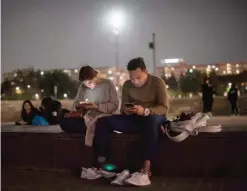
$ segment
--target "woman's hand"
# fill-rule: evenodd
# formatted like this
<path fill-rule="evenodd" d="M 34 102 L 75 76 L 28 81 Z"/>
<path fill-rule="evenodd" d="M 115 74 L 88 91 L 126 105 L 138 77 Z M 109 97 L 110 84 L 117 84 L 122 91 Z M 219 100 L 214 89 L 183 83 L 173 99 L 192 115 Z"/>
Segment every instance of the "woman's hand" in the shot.
<path fill-rule="evenodd" d="M 87 104 L 83 105 L 83 108 L 87 109 L 85 110 L 98 109 L 98 104 L 92 103 L 85 103 Z"/>
<path fill-rule="evenodd" d="M 26 125 L 28 123 L 22 120 L 20 122 L 21 125 Z"/>

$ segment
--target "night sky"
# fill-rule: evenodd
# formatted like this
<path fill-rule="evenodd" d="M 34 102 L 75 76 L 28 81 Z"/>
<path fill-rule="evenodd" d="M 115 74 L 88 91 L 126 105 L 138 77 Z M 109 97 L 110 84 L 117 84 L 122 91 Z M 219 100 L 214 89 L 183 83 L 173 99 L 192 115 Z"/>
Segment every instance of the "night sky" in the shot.
<path fill-rule="evenodd" d="M 139 56 L 143 57 L 151 71 L 152 65 L 152 52 L 148 47 L 148 43 L 152 37 L 152 32 L 156 32 L 157 50 L 157 62 L 164 57 L 174 58 L 175 57 L 183 58 L 187 64 L 208 64 L 217 62 L 236 61 L 247 61 L 247 0 L 125 0 L 121 1 L 105 0 L 2 0 L 2 72 L 6 72 L 19 68 L 33 67 L 42 69 L 57 68 L 72 68 L 79 67 L 83 64 L 89 64 L 93 66 L 114 66 L 115 62 L 115 37 L 110 26 L 107 22 L 106 16 L 109 11 L 114 10 L 120 10 L 125 13 L 125 27 L 121 30 L 119 38 L 120 58 L 120 65 L 123 69 L 131 58 Z"/>

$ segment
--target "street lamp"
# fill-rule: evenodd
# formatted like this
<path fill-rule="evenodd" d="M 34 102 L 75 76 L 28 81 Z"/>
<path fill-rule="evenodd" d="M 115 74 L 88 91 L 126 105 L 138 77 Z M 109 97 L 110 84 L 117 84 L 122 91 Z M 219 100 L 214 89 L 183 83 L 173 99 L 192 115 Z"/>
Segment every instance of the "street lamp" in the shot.
<path fill-rule="evenodd" d="M 119 11 L 115 11 L 109 14 L 109 23 L 111 26 L 113 30 L 113 32 L 116 38 L 115 43 L 116 43 L 115 48 L 115 65 L 116 69 L 115 73 L 116 79 L 116 84 L 118 87 L 119 83 L 119 75 L 116 74 L 119 73 L 119 34 L 122 29 L 123 29 L 124 21 L 124 16 L 123 12 Z"/>

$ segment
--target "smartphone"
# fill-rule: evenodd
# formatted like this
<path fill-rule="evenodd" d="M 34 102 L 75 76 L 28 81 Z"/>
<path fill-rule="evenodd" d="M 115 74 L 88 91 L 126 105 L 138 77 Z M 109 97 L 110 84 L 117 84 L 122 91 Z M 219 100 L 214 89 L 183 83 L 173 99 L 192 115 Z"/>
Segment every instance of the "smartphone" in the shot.
<path fill-rule="evenodd" d="M 125 103 L 125 107 L 128 108 L 133 108 L 134 106 L 134 104 L 132 103 Z"/>
<path fill-rule="evenodd" d="M 80 100 L 79 105 L 91 105 L 93 104 L 86 101 L 81 101 Z"/>

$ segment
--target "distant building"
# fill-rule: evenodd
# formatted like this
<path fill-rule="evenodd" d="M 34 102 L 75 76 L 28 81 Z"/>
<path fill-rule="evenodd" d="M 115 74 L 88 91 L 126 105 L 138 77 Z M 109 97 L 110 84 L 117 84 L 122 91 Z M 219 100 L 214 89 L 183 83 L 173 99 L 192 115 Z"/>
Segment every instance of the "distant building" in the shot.
<path fill-rule="evenodd" d="M 243 62 L 236 62 L 208 64 L 201 64 L 193 65 L 187 64 L 182 60 L 180 60 L 176 63 L 167 63 L 161 62 L 162 66 L 157 67 L 157 74 L 161 76 L 165 76 L 167 78 L 171 77 L 172 73 L 174 75 L 176 79 L 179 79 L 181 75 L 189 70 L 191 70 L 192 73 L 193 71 L 194 70 L 198 70 L 205 73 L 210 73 L 211 71 L 215 71 L 217 75 L 221 76 L 224 75 L 236 75 L 244 71 L 245 69 L 247 72 L 247 61 Z"/>

